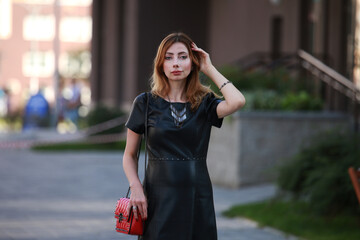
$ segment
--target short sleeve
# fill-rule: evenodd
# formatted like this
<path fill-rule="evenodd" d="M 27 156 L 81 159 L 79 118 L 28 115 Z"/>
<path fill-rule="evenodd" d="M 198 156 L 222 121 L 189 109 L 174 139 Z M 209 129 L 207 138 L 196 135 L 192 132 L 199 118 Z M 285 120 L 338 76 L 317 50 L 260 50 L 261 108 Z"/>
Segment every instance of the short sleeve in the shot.
<path fill-rule="evenodd" d="M 135 98 L 131 109 L 129 117 L 125 125 L 128 128 L 136 133 L 141 134 L 143 134 L 145 130 L 145 120 L 146 102 L 146 98 L 145 93 L 142 93 Z"/>
<path fill-rule="evenodd" d="M 222 100 L 218 98 L 217 99 L 213 93 L 209 93 L 206 97 L 206 108 L 207 110 L 208 120 L 212 125 L 213 126 L 220 128 L 222 124 L 223 120 L 223 118 L 219 118 L 216 110 L 218 105 Z"/>

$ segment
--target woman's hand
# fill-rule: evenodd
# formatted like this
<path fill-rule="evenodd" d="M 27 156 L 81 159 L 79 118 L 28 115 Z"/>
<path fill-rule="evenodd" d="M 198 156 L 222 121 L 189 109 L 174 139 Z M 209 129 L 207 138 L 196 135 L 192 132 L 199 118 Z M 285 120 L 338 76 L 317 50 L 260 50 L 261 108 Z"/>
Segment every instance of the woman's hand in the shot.
<path fill-rule="evenodd" d="M 209 54 L 202 49 L 197 47 L 195 43 L 192 43 L 192 50 L 198 52 L 200 56 L 200 71 L 201 71 L 208 76 L 209 72 L 213 66 L 211 61 L 210 58 Z"/>
<path fill-rule="evenodd" d="M 127 210 L 128 216 L 130 213 L 131 209 L 131 207 L 134 214 L 136 220 L 138 220 L 139 213 L 142 218 L 142 220 L 146 220 L 147 218 L 147 200 L 144 193 L 143 187 L 140 184 L 139 186 L 135 186 L 131 187 L 131 191 L 130 200 Z"/>

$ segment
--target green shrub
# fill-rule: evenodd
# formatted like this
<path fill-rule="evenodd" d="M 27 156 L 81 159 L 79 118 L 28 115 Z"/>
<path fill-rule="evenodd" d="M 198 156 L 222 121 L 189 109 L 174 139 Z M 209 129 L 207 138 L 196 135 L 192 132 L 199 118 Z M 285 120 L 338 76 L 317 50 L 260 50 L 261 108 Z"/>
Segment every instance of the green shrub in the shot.
<path fill-rule="evenodd" d="M 300 91 L 295 93 L 291 92 L 286 93 L 281 100 L 281 109 L 286 110 L 294 110 L 298 111 L 305 110 L 310 110 L 312 111 L 317 110 L 321 110 L 323 106 L 323 104 L 322 100 L 316 97 L 311 96 L 308 92 L 304 91 Z"/>
<path fill-rule="evenodd" d="M 252 90 L 252 91 L 261 89 L 264 90 L 274 90 L 280 93 L 284 93 L 290 91 L 299 91 L 305 89 L 303 81 L 299 78 L 291 75 L 289 71 L 283 68 L 281 68 L 270 71 L 255 70 L 251 71 L 243 71 L 237 67 L 231 66 L 223 66 L 219 71 L 227 78 L 232 81 L 235 86 L 239 89 L 246 90 Z"/>
<path fill-rule="evenodd" d="M 259 90 L 254 92 L 253 102 L 248 103 L 252 105 L 252 109 L 257 110 L 281 110 L 281 95 L 276 92 L 277 91 L 271 90 L 265 90 L 267 91 L 261 90 Z"/>
<path fill-rule="evenodd" d="M 255 91 L 242 91 L 246 99 L 246 103 L 245 110 L 270 110 L 293 111 L 317 111 L 322 109 L 323 103 L 321 99 L 312 96 L 308 93 L 304 91 L 296 92 L 289 92 L 285 94 L 281 94 L 276 91 L 272 90 L 259 90 Z"/>
<path fill-rule="evenodd" d="M 95 107 L 95 108 L 91 110 L 86 119 L 88 126 L 93 126 L 113 119 L 119 117 L 124 116 L 125 113 L 120 110 L 116 108 L 111 108 L 101 104 L 100 104 Z M 104 131 L 97 134 L 105 134 L 120 133 L 124 128 L 123 124 L 122 126 L 115 127 Z"/>
<path fill-rule="evenodd" d="M 337 131 L 323 133 L 323 134 L 314 138 L 308 147 L 303 149 L 288 163 L 282 166 L 279 173 L 278 182 L 280 189 L 290 192 L 297 198 L 305 199 L 309 201 L 314 212 L 321 214 L 334 214 L 347 211 L 352 212 L 359 211 L 357 199 L 347 171 L 350 166 L 356 167 L 360 167 L 360 139 L 359 135 Z"/>
<path fill-rule="evenodd" d="M 321 110 L 323 107 L 323 101 L 316 97 L 312 96 L 311 91 L 307 89 L 312 87 L 311 86 L 305 87 L 305 81 L 299 77 L 290 75 L 292 73 L 283 68 L 276 69 L 272 71 L 251 71 L 245 72 L 234 66 L 225 66 L 219 69 L 220 71 L 227 79 L 231 80 L 234 85 L 244 93 L 246 100 L 245 110 L 271 110 L 294 111 L 310 111 Z M 217 86 L 209 79 L 204 75 L 200 75 L 203 83 L 209 84 L 212 90 L 219 95 L 222 95 Z"/>

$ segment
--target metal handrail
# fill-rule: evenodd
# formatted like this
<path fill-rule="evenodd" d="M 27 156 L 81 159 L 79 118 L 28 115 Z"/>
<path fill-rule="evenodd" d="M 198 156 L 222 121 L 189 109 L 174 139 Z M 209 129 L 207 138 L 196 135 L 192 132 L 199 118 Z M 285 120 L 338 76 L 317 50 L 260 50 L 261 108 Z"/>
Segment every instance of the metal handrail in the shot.
<path fill-rule="evenodd" d="M 326 84 L 350 99 L 353 103 L 353 121 L 355 133 L 359 131 L 360 95 L 360 89 L 351 81 L 317 59 L 310 54 L 302 50 L 298 50 L 298 55 L 300 59 L 302 66 L 309 71 L 318 78 L 325 82 Z"/>
<path fill-rule="evenodd" d="M 268 70 L 270 70 L 279 67 L 292 67 L 294 64 L 294 60 L 298 59 L 297 58 L 296 54 L 292 53 L 283 53 L 275 59 L 273 57 L 271 53 L 269 52 L 263 52 L 257 51 L 259 52 L 253 52 L 233 62 L 232 65 L 237 66 L 244 71 L 246 71 L 255 68 L 262 68 Z"/>
<path fill-rule="evenodd" d="M 325 64 L 308 53 L 302 50 L 298 50 L 298 55 L 300 59 L 304 61 L 302 65 L 303 65 L 306 69 L 311 70 L 310 68 L 312 67 L 314 71 L 318 71 L 320 72 L 316 73 L 313 74 L 318 75 L 322 74 L 322 80 L 333 87 L 337 90 L 339 90 L 345 94 L 347 96 L 360 103 L 360 89 L 352 82 L 351 81 L 334 70 L 326 65 Z M 333 85 L 327 81 L 329 76 L 334 81 Z M 341 91 L 341 88 L 339 88 L 338 84 L 342 85 L 344 91 Z"/>
<path fill-rule="evenodd" d="M 354 128 L 356 132 L 359 130 L 360 122 L 359 124 L 360 104 L 360 89 L 351 81 L 334 70 L 330 67 L 326 65 L 318 59 L 303 50 L 298 50 L 297 54 L 281 54 L 278 58 L 274 59 L 269 52 L 254 52 L 249 54 L 234 62 L 232 64 L 239 67 L 244 71 L 249 70 L 254 68 L 268 70 L 268 71 L 279 67 L 284 67 L 291 70 L 298 69 L 302 67 L 312 73 L 316 78 L 321 80 L 326 83 L 328 87 L 327 90 L 330 95 L 326 95 L 328 108 L 332 110 L 339 110 L 341 107 L 341 103 L 340 96 L 348 97 L 352 102 L 352 110 L 354 122 Z M 329 97 L 333 95 L 335 97 Z"/>

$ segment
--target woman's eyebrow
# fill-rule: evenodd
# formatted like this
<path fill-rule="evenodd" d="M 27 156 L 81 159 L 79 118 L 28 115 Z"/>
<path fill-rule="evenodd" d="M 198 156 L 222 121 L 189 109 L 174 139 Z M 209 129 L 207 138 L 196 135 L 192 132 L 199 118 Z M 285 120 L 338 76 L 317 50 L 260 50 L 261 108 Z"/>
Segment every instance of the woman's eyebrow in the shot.
<path fill-rule="evenodd" d="M 178 55 L 183 54 L 187 54 L 187 52 L 183 51 L 181 52 L 179 52 Z M 166 54 L 170 55 L 174 55 L 174 53 L 170 52 L 166 52 Z"/>

